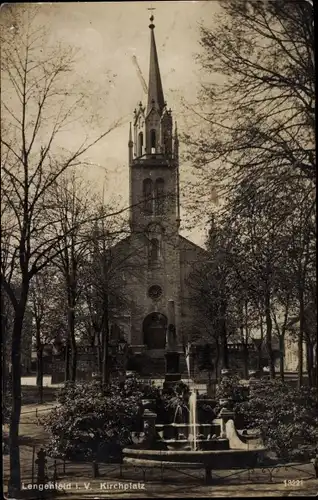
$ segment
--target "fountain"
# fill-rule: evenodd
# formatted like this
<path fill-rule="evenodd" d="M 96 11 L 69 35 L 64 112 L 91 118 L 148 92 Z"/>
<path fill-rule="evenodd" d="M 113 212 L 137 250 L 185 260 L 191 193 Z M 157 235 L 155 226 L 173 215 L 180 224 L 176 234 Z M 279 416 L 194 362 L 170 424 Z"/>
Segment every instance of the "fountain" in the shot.
<path fill-rule="evenodd" d="M 259 437 L 239 434 L 234 425 L 234 414 L 227 399 L 223 399 L 218 417 L 213 419 L 208 423 L 199 422 L 197 409 L 200 399 L 194 387 L 189 396 L 187 412 L 188 416 L 184 421 L 178 422 L 178 405 L 172 423 L 164 424 L 156 423 L 157 415 L 149 405 L 144 406 L 143 418 L 144 426 L 144 436 L 141 443 L 123 449 L 123 463 L 144 467 L 195 468 L 204 468 L 206 482 L 210 482 L 212 469 L 224 469 L 253 467 L 264 454 L 265 449 Z M 174 324 L 174 302 L 169 300 L 168 315 L 168 326 L 166 348 L 166 374 L 163 389 L 163 393 L 167 392 L 182 380 L 179 369 L 179 354 L 176 348 L 176 338 Z M 225 371 L 224 376 L 229 375 Z"/>

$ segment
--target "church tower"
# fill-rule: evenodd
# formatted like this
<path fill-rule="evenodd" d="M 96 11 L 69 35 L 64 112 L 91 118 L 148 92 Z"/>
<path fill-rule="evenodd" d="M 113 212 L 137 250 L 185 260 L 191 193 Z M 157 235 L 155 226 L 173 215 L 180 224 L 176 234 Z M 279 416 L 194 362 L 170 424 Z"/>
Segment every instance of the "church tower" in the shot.
<path fill-rule="evenodd" d="M 152 357 L 157 350 L 158 354 L 164 350 L 167 321 L 167 307 L 169 301 L 174 300 L 177 330 L 180 313 L 180 269 L 179 230 L 180 220 L 179 197 L 179 167 L 178 154 L 179 144 L 176 124 L 173 124 L 172 111 L 168 108 L 164 98 L 154 31 L 154 17 L 150 16 L 150 52 L 148 94 L 146 103 L 140 103 L 134 113 L 133 123 L 130 124 L 128 145 L 130 193 L 130 224 L 132 239 L 143 241 L 138 254 L 144 258 L 145 264 L 140 272 L 140 283 L 135 285 L 133 295 L 138 296 L 132 316 L 131 338 L 132 344 L 142 344 Z"/>
<path fill-rule="evenodd" d="M 129 139 L 130 201 L 130 225 L 132 232 L 146 231 L 150 223 L 160 225 L 162 229 L 171 233 L 178 231 L 180 221 L 179 210 L 179 173 L 177 128 L 173 129 L 172 113 L 164 99 L 154 32 L 153 16 L 150 17 L 150 56 L 148 94 L 146 106 L 140 102 L 138 108 L 134 112 L 133 131 L 130 124 Z"/>

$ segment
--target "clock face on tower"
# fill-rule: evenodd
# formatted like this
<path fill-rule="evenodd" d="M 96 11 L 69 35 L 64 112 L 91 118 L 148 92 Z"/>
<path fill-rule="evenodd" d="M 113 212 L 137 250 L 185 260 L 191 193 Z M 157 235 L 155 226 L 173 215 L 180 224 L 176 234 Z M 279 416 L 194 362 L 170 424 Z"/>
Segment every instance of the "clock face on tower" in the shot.
<path fill-rule="evenodd" d="M 148 296 L 154 300 L 159 299 L 162 294 L 162 290 L 160 286 L 158 285 L 153 285 L 149 288 L 148 292 Z"/>

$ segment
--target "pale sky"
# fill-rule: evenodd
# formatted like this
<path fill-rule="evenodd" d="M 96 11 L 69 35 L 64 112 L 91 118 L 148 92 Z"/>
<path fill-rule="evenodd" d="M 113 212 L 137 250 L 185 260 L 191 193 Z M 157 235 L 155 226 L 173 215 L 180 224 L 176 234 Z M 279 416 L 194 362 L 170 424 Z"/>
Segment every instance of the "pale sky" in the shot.
<path fill-rule="evenodd" d="M 49 28 L 52 34 L 52 42 L 63 42 L 80 47 L 82 55 L 77 67 L 79 74 L 92 81 L 93 86 L 97 88 L 104 115 L 100 123 L 101 129 L 116 119 L 123 118 L 123 125 L 115 130 L 89 152 L 89 159 L 93 164 L 87 175 L 101 188 L 107 171 L 107 180 L 106 189 L 121 197 L 121 205 L 128 206 L 128 130 L 134 109 L 140 101 L 146 102 L 146 97 L 132 60 L 135 55 L 147 84 L 148 79 L 150 44 L 149 15 L 148 7 L 154 7 L 155 34 L 164 93 L 168 107 L 172 108 L 174 120 L 177 120 L 180 132 L 187 130 L 191 118 L 185 114 L 181 104 L 181 96 L 189 102 L 195 102 L 200 80 L 200 67 L 195 62 L 195 54 L 200 51 L 198 23 L 202 21 L 212 27 L 215 14 L 219 8 L 217 2 L 212 0 L 195 2 L 189 1 L 125 2 L 87 3 L 83 2 L 42 4 L 40 8 L 41 19 Z M 197 243 L 202 244 L 205 237 L 205 232 L 202 227 L 198 227 L 182 233 Z M 180 166 L 180 175 L 181 185 L 188 180 L 189 168 L 181 161 Z M 181 142 L 181 156 L 183 147 Z"/>

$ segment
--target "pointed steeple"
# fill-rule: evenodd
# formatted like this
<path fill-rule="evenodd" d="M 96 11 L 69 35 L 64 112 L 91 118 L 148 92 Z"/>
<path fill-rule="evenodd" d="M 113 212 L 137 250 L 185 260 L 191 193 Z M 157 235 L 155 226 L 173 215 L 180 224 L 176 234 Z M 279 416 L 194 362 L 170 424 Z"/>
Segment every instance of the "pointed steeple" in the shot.
<path fill-rule="evenodd" d="M 165 104 L 162 86 L 157 52 L 155 40 L 154 31 L 155 26 L 153 23 L 154 18 L 153 15 L 150 18 L 151 23 L 149 27 L 151 31 L 150 61 L 149 73 L 148 96 L 147 115 L 154 106 L 161 114 Z"/>

